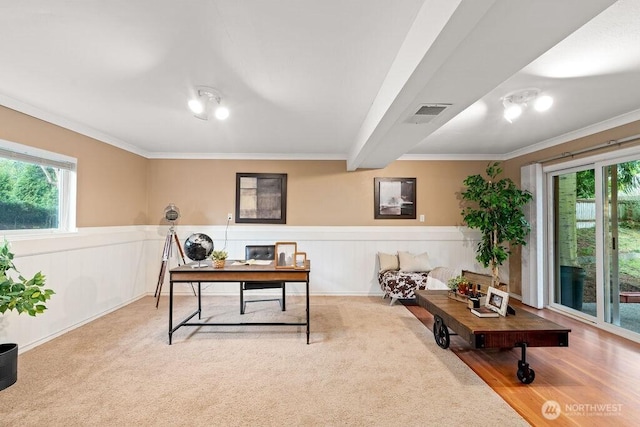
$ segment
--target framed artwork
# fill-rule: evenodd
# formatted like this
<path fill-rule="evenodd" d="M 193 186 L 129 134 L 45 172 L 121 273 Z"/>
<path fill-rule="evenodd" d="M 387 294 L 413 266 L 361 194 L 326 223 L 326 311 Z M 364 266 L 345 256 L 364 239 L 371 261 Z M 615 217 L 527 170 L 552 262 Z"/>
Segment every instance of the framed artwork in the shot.
<path fill-rule="evenodd" d="M 296 259 L 295 255 L 297 251 L 297 242 L 275 242 L 275 268 L 294 268 L 295 266 Z"/>
<path fill-rule="evenodd" d="M 507 292 L 502 291 L 490 286 L 488 290 L 485 303 L 485 307 L 486 307 L 498 313 L 502 316 L 506 316 L 507 309 L 508 305 L 509 295 Z"/>
<path fill-rule="evenodd" d="M 294 263 L 294 268 L 299 269 L 305 269 L 306 267 L 306 253 L 304 252 L 296 252 L 294 255 L 295 260 Z"/>
<path fill-rule="evenodd" d="M 254 173 L 236 173 L 236 209 L 235 213 L 236 223 L 255 223 L 278 224 L 286 224 L 287 175 L 288 174 Z"/>
<path fill-rule="evenodd" d="M 374 178 L 374 219 L 416 219 L 416 178 Z"/>

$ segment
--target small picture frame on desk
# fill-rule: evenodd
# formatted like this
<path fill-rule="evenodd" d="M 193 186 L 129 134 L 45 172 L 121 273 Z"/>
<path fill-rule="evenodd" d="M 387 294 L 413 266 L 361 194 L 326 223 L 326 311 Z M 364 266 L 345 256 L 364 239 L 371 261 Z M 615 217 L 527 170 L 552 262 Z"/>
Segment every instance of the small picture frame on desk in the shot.
<path fill-rule="evenodd" d="M 294 268 L 297 269 L 305 269 L 306 267 L 306 253 L 304 252 L 297 252 L 293 255 L 295 256 L 295 261 Z"/>
<path fill-rule="evenodd" d="M 490 286 L 488 290 L 485 303 L 485 307 L 486 307 L 498 313 L 502 316 L 506 316 L 509 298 L 509 293 L 502 291 Z"/>
<path fill-rule="evenodd" d="M 296 260 L 295 254 L 297 253 L 297 242 L 275 242 L 275 268 L 295 268 L 295 264 Z"/>

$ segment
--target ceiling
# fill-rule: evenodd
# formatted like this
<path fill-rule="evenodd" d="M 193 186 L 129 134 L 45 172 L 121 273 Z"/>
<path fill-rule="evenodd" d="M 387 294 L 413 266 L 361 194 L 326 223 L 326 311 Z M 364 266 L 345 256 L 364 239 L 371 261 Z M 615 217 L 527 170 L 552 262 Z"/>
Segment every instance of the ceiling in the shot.
<path fill-rule="evenodd" d="M 322 159 L 345 159 L 349 170 L 383 167 L 399 158 L 436 158 L 501 159 L 569 140 L 586 133 L 640 120 L 640 0 L 400 0 L 237 0 L 177 0 L 99 1 L 0 0 L 0 104 L 151 158 Z M 544 113 L 526 112 L 511 124 L 503 118 L 502 98 L 509 92 L 532 87 L 555 98 L 552 109 Z M 216 87 L 232 115 L 225 121 L 196 119 L 186 107 L 196 85 Z M 448 105 L 440 114 L 416 124 L 414 113 L 424 104 Z"/>

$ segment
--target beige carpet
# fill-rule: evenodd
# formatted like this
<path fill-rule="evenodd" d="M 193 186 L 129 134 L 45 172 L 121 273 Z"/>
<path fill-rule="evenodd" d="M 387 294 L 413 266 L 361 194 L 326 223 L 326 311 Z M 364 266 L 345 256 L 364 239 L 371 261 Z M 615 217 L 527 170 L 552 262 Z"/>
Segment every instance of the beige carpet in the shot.
<path fill-rule="evenodd" d="M 0 425 L 99 426 L 338 426 L 527 425 L 525 421 L 450 351 L 438 348 L 429 330 L 402 305 L 390 307 L 387 302 L 375 297 L 311 297 L 311 344 L 306 346 L 304 327 L 231 327 L 183 328 L 175 333 L 173 346 L 167 345 L 168 309 L 166 298 L 156 311 L 153 298 L 147 297 L 19 356 L 19 382 L 0 393 Z M 290 297 L 284 315 L 275 302 L 249 304 L 244 320 L 265 321 L 301 318 L 304 312 L 301 298 Z M 204 302 L 206 313 L 219 321 L 239 320 L 237 297 L 207 297 Z M 179 297 L 177 311 L 183 315 L 196 306 L 194 297 Z"/>

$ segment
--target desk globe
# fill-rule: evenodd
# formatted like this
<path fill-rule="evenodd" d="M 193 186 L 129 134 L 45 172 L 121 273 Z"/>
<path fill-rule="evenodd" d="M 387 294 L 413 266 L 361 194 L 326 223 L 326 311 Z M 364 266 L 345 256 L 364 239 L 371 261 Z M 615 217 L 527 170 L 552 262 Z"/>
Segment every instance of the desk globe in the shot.
<path fill-rule="evenodd" d="M 192 260 L 198 262 L 198 266 L 201 266 L 200 262 L 210 256 L 214 249 L 214 244 L 212 239 L 207 235 L 203 233 L 194 233 L 185 240 L 184 249 L 185 254 Z"/>

